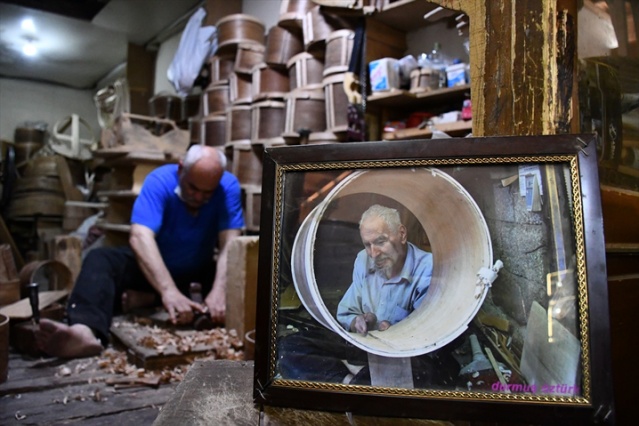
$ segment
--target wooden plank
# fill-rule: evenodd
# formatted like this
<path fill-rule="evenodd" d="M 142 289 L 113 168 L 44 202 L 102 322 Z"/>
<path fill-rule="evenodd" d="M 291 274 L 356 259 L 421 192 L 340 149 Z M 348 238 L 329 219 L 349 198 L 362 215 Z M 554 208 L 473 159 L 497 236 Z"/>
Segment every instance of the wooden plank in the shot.
<path fill-rule="evenodd" d="M 12 319 L 28 319 L 32 317 L 32 309 L 28 298 L 24 298 L 19 301 L 1 308 L 0 309 L 0 314 L 6 315 Z M 45 291 L 39 292 L 39 308 L 43 309 L 62 299 L 68 295 L 68 290 L 56 290 L 52 291 Z"/>
<path fill-rule="evenodd" d="M 0 216 L 0 242 L 9 244 L 11 248 L 12 252 L 17 268 L 20 269 L 24 265 L 24 261 L 22 256 L 15 242 L 11 233 L 7 227 L 4 218 L 4 216 Z"/>
<path fill-rule="evenodd" d="M 240 236 L 229 243 L 227 277 L 227 292 L 226 327 L 237 331 L 238 335 L 243 337 L 248 331 L 255 329 L 256 313 L 257 267 L 257 260 L 259 252 L 259 236 Z"/>
<path fill-rule="evenodd" d="M 18 278 L 18 273 L 10 244 L 0 244 L 0 281 L 9 281 L 14 280 Z"/>

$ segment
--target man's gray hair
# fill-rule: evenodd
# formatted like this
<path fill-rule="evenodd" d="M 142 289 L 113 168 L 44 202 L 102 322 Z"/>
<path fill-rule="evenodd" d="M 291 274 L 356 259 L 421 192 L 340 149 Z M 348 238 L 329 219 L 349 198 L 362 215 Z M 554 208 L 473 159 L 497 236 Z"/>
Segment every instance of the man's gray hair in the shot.
<path fill-rule="evenodd" d="M 359 223 L 360 227 L 364 221 L 372 217 L 380 217 L 389 227 L 392 232 L 397 232 L 401 225 L 401 220 L 399 212 L 395 209 L 375 204 L 368 208 L 362 215 Z"/>
<path fill-rule="evenodd" d="M 185 170 L 189 169 L 207 154 L 207 150 L 204 149 L 205 145 L 197 144 L 192 144 L 188 149 L 184 157 L 183 162 L 183 166 Z M 214 148 L 218 156 L 218 160 L 222 168 L 222 169 L 226 169 L 227 161 L 226 155 L 218 148 Z"/>

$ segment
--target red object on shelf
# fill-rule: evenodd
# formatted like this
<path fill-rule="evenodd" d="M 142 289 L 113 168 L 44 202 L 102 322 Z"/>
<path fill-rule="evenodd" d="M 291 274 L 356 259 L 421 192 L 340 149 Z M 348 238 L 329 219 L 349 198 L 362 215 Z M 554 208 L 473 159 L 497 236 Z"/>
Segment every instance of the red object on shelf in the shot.
<path fill-rule="evenodd" d="M 464 120 L 468 120 L 472 119 L 472 104 L 470 99 L 465 99 L 467 100 L 464 100 L 461 114 L 461 118 Z"/>
<path fill-rule="evenodd" d="M 407 118 L 406 127 L 409 128 L 418 127 L 423 121 L 433 117 L 433 114 L 426 112 L 415 112 L 410 115 L 408 119 Z"/>

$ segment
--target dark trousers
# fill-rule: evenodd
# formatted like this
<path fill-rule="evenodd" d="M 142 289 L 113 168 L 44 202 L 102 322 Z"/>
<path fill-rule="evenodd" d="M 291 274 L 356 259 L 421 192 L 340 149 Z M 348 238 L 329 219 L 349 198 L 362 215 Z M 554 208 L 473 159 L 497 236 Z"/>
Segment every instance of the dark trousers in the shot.
<path fill-rule="evenodd" d="M 350 384 L 371 385 L 367 353 L 346 341 L 332 331 L 318 327 L 317 329 L 307 329 L 281 338 L 278 344 L 278 369 L 282 379 L 316 381 L 335 383 L 341 383 L 349 371 L 341 360 L 346 360 L 352 365 L 365 365 L 352 380 Z M 450 355 L 449 350 L 441 350 L 434 353 L 412 357 L 411 362 L 415 388 L 430 388 L 453 384 L 459 370 L 459 366 Z"/>
<path fill-rule="evenodd" d="M 127 246 L 121 247 L 104 247 L 91 250 L 86 256 L 67 305 L 67 316 L 70 325 L 80 323 L 90 327 L 105 347 L 109 342 L 109 331 L 114 313 L 119 313 L 121 309 L 121 298 L 125 290 L 134 290 L 146 292 L 157 292 L 147 280 L 139 267 L 133 251 Z M 203 295 L 207 294 L 211 287 L 215 274 L 215 266 L 212 261 L 211 264 L 191 273 L 173 277 L 180 291 L 185 295 L 189 295 L 189 285 L 192 281 L 201 283 L 203 288 Z M 160 300 L 158 295 L 158 305 Z"/>

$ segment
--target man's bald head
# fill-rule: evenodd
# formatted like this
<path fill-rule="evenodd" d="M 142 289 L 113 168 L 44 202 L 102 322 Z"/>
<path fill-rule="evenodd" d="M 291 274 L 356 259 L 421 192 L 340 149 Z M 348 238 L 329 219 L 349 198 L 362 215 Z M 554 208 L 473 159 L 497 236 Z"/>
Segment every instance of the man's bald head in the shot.
<path fill-rule="evenodd" d="M 217 148 L 201 145 L 193 145 L 188 150 L 184 158 L 180 163 L 178 171 L 179 175 L 179 183 L 181 191 L 181 197 L 190 209 L 196 209 L 200 207 L 208 201 L 219 184 L 225 169 L 225 158 L 221 152 Z"/>

